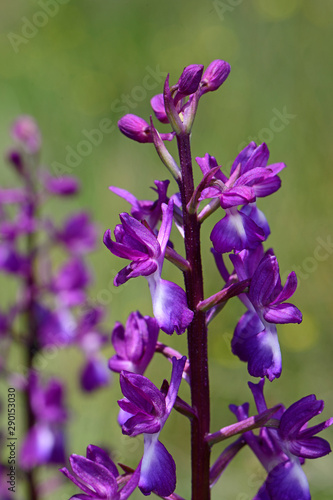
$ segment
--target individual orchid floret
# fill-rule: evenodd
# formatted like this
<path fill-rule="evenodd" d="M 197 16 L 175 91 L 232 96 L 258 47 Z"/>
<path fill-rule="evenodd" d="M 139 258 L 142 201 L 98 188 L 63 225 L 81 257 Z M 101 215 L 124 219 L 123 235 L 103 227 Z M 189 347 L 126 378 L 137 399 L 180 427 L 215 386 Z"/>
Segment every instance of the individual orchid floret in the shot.
<path fill-rule="evenodd" d="M 202 95 L 207 92 L 216 90 L 222 85 L 229 75 L 231 69 L 229 63 L 222 60 L 214 60 L 206 69 L 201 80 L 201 88 L 200 90 Z"/>
<path fill-rule="evenodd" d="M 27 115 L 23 115 L 17 119 L 13 125 L 11 131 L 13 139 L 17 141 L 23 148 L 27 153 L 32 155 L 37 153 L 40 149 L 41 145 L 41 136 L 40 131 L 34 119 L 30 116 Z"/>
<path fill-rule="evenodd" d="M 140 490 L 146 495 L 152 492 L 164 497 L 170 495 L 176 487 L 176 473 L 174 459 L 158 439 L 161 431 L 175 403 L 181 381 L 186 360 L 185 356 L 180 359 L 172 358 L 173 365 L 169 389 L 166 394 L 157 389 L 157 387 L 144 376 L 127 372 L 122 372 L 120 378 L 120 385 L 125 398 L 118 402 L 120 408 L 132 416 L 122 426 L 123 434 L 134 436 L 144 433 L 144 453 L 141 466 L 139 485 Z"/>
<path fill-rule="evenodd" d="M 173 203 L 171 199 L 167 205 L 162 204 L 163 218 L 157 237 L 146 226 L 127 214 L 120 214 L 122 224 L 116 227 L 114 232 L 116 241 L 112 241 L 110 230 L 106 231 L 104 238 L 104 244 L 116 256 L 132 260 L 132 262 L 117 274 L 114 281 L 116 287 L 135 277 L 145 276 L 148 281 L 149 287 L 151 293 L 154 315 L 161 329 L 171 335 L 175 329 L 178 334 L 183 333 L 192 320 L 193 312 L 188 308 L 185 293 L 177 284 L 162 279 L 161 274 L 165 253 L 171 230 L 173 213 Z"/>
<path fill-rule="evenodd" d="M 150 125 L 142 118 L 132 114 L 127 114 L 118 121 L 118 126 L 121 132 L 127 137 L 140 143 L 152 143 L 153 139 Z M 160 134 L 162 140 L 166 140 L 171 141 L 174 136 L 172 133 L 167 133 L 165 134 Z"/>
<path fill-rule="evenodd" d="M 73 256 L 60 268 L 55 277 L 51 286 L 54 293 L 56 293 L 60 302 L 70 307 L 83 303 L 86 299 L 86 292 L 85 290 L 91 282 L 91 275 L 87 268 L 82 258 L 78 256 Z"/>
<path fill-rule="evenodd" d="M 79 189 L 79 184 L 78 180 L 74 177 L 70 176 L 54 177 L 49 174 L 46 170 L 41 172 L 40 177 L 44 187 L 50 194 L 62 196 L 69 196 L 77 193 Z"/>
<path fill-rule="evenodd" d="M 290 273 L 284 286 L 281 285 L 278 262 L 274 254 L 267 252 L 260 262 L 253 274 L 245 302 L 249 309 L 242 317 L 237 324 L 232 341 L 232 351 L 243 361 L 248 362 L 248 369 L 251 376 L 262 377 L 267 376 L 271 381 L 275 378 L 280 376 L 282 368 L 281 355 L 277 334 L 276 324 L 297 323 L 302 322 L 302 314 L 296 306 L 286 302 L 294 293 L 297 287 L 297 279 L 294 272 Z M 253 254 L 244 251 L 237 255 L 230 257 L 235 264 L 236 271 L 244 279 L 245 274 L 243 260 L 246 255 L 252 258 Z M 257 252 L 256 258 L 261 254 Z"/>
<path fill-rule="evenodd" d="M 162 203 L 168 203 L 167 190 L 170 180 L 161 181 L 155 180 L 156 188 L 151 188 L 156 192 L 158 197 L 156 201 L 144 200 L 138 200 L 132 193 L 120 188 L 112 186 L 109 187 L 110 191 L 121 197 L 131 204 L 131 215 L 138 220 L 145 220 L 150 228 L 154 231 L 162 216 L 162 208 L 161 210 Z"/>
<path fill-rule="evenodd" d="M 84 212 L 81 212 L 68 217 L 65 221 L 62 229 L 55 231 L 55 239 L 62 244 L 71 252 L 80 254 L 92 251 L 96 247 L 97 233 L 97 227 L 91 222 L 89 214 Z"/>
<path fill-rule="evenodd" d="M 81 371 L 80 378 L 80 383 L 83 390 L 87 392 L 91 392 L 103 387 L 107 386 L 110 382 L 110 373 L 107 367 L 105 358 L 97 353 L 95 354 L 88 355 L 87 359 Z"/>
<path fill-rule="evenodd" d="M 134 373 L 143 374 L 151 360 L 154 354 L 159 331 L 159 326 L 156 320 L 148 316 L 143 316 L 137 311 L 131 313 L 128 318 L 125 327 L 117 321 L 112 332 L 112 343 L 116 353 L 109 361 L 109 367 L 112 371 L 119 372 L 123 370 Z"/>
<path fill-rule="evenodd" d="M 83 493 L 72 496 L 70 500 L 126 500 L 132 493 L 138 485 L 140 470 L 140 466 L 130 475 L 120 476 L 116 466 L 104 449 L 90 444 L 87 448 L 86 457 L 72 454 L 69 459 L 74 476 L 66 467 L 59 470 L 78 487 Z"/>
<path fill-rule="evenodd" d="M 321 413 L 324 407 L 324 401 L 316 399 L 315 395 L 309 395 L 292 404 L 287 410 L 282 410 L 279 415 L 275 415 L 275 427 L 262 428 L 258 437 L 249 432 L 243 436 L 269 474 L 266 480 L 255 498 L 257 500 L 280 500 L 282 495 L 285 500 L 309 500 L 311 497 L 307 480 L 301 466 L 306 458 L 318 458 L 330 453 L 331 449 L 327 441 L 315 435 L 333 424 L 333 417 L 312 427 L 307 427 L 308 422 L 313 418 Z M 263 393 L 264 378 L 258 384 L 248 383 L 253 394 L 258 411 L 265 411 L 267 407 Z M 241 408 L 231 407 L 232 411 L 241 419 Z"/>

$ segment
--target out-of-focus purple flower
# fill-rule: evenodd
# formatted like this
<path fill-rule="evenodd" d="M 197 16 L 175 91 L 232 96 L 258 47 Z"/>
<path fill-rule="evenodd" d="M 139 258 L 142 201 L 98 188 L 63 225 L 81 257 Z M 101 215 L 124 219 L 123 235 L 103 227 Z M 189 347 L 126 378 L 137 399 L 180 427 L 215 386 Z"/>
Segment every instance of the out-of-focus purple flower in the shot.
<path fill-rule="evenodd" d="M 162 208 L 161 210 L 162 203 L 168 203 L 167 190 L 169 184 L 169 180 L 161 181 L 154 181 L 156 188 L 151 188 L 157 193 L 158 197 L 157 201 L 143 200 L 139 200 L 131 193 L 123 189 L 112 186 L 108 187 L 111 191 L 124 199 L 131 204 L 131 215 L 138 220 L 145 220 L 153 231 L 154 230 L 162 216 Z"/>
<path fill-rule="evenodd" d="M 175 464 L 173 458 L 158 439 L 162 429 L 173 408 L 181 381 L 186 360 L 185 356 L 180 359 L 172 358 L 173 366 L 170 385 L 166 395 L 144 376 L 123 371 L 120 376 L 120 385 L 125 398 L 118 402 L 121 409 L 132 416 L 122 425 L 123 434 L 134 436 L 144 433 L 144 455 L 142 460 L 139 487 L 142 492 L 147 495 L 153 492 L 161 496 L 168 496 L 174 491 L 176 484 Z"/>
<path fill-rule="evenodd" d="M 41 304 L 36 304 L 35 309 L 36 326 L 38 333 L 38 343 L 43 347 L 55 345 L 56 346 L 62 346 L 71 344 L 76 338 L 77 321 L 71 311 L 66 307 L 61 307 L 55 310 L 52 310 Z"/>
<path fill-rule="evenodd" d="M 279 420 L 277 428 L 262 428 L 258 437 L 250 431 L 246 432 L 243 436 L 247 443 L 265 468 L 268 474 L 266 481 L 255 496 L 254 500 L 307 500 L 311 498 L 307 479 L 301 467 L 305 458 L 317 458 L 328 454 L 331 450 L 327 441 L 314 435 L 333 424 L 333 417 L 313 427 L 307 428 L 309 420 L 321 413 L 324 407 L 324 402 L 316 399 L 315 395 L 310 395 L 294 403 L 286 411 L 283 407 L 274 417 Z M 264 378 L 257 384 L 249 383 L 259 413 L 265 411 L 267 407 L 263 393 Z M 242 420 L 248 416 L 248 403 L 239 407 L 230 405 L 231 410 L 237 416 L 238 420 Z"/>
<path fill-rule="evenodd" d="M 15 248 L 10 242 L 3 242 L 0 246 L 0 270 L 10 274 L 15 274 L 20 276 L 24 276 L 28 272 L 29 266 L 29 259 L 25 256 L 19 253 Z"/>
<path fill-rule="evenodd" d="M 67 416 L 63 401 L 64 393 L 63 386 L 57 379 L 51 379 L 45 387 L 42 386 L 36 372 L 32 372 L 29 376 L 28 381 L 28 390 L 31 409 L 35 417 L 35 424 L 29 430 L 24 439 L 20 452 L 19 459 L 21 467 L 28 470 L 37 466 L 50 463 L 63 463 L 65 460 L 65 440 L 63 426 L 66 420 Z"/>
<path fill-rule="evenodd" d="M 88 392 L 91 392 L 95 390 L 108 385 L 110 381 L 110 373 L 108 369 L 106 360 L 104 357 L 96 355 L 90 355 L 85 363 L 80 375 L 80 382 L 83 389 Z"/>
<path fill-rule="evenodd" d="M 60 302 L 70 307 L 77 305 L 84 302 L 86 298 L 86 292 L 85 290 L 91 282 L 91 275 L 81 257 L 75 255 L 67 261 L 60 269 L 53 280 L 52 289 L 57 295 Z"/>
<path fill-rule="evenodd" d="M 26 115 L 22 115 L 15 121 L 12 127 L 11 132 L 13 139 L 19 142 L 20 145 L 22 145 L 25 151 L 30 154 L 35 154 L 40 150 L 41 144 L 41 136 L 40 131 L 37 124 L 34 119 L 30 116 Z"/>
<path fill-rule="evenodd" d="M 115 277 L 114 284 L 118 286 L 126 282 L 131 278 L 142 276 L 147 278 L 152 299 L 154 315 L 158 322 L 161 329 L 171 335 L 175 329 L 178 334 L 183 333 L 192 320 L 193 312 L 188 308 L 185 293 L 179 286 L 171 282 L 161 279 L 161 274 L 165 252 L 172 226 L 173 208 L 173 202 L 169 201 L 168 205 L 162 204 L 163 218 L 157 237 L 146 226 L 127 214 L 120 214 L 122 225 L 117 226 L 114 231 L 116 242 L 112 241 L 110 229 L 106 231 L 104 237 L 104 244 L 116 256 L 133 260 L 130 264 L 119 272 Z"/>
<path fill-rule="evenodd" d="M 66 196 L 72 195 L 76 193 L 79 189 L 79 184 L 78 180 L 74 177 L 69 176 L 57 177 L 53 177 L 45 170 L 41 172 L 40 177 L 44 187 L 48 192 L 55 195 Z"/>
<path fill-rule="evenodd" d="M 121 476 L 119 476 L 117 468 L 105 450 L 90 444 L 87 448 L 86 457 L 72 454 L 69 459 L 74 475 L 65 468 L 60 469 L 62 473 L 84 492 L 83 494 L 77 494 L 71 497 L 71 500 L 126 500 L 132 493 L 138 485 L 140 470 L 140 464 L 127 481 Z M 121 486 L 125 481 L 126 483 L 121 489 Z"/>
<path fill-rule="evenodd" d="M 112 332 L 112 343 L 116 353 L 109 361 L 109 367 L 112 371 L 119 372 L 123 370 L 142 375 L 150 362 L 154 354 L 159 331 L 159 326 L 156 320 L 148 316 L 143 316 L 137 311 L 130 314 L 127 320 L 125 328 L 121 323 L 117 322 Z"/>
<path fill-rule="evenodd" d="M 201 80 L 201 95 L 207 92 L 217 90 L 224 82 L 227 78 L 230 72 L 230 64 L 222 60 L 214 60 L 210 64 L 205 71 Z"/>
<path fill-rule="evenodd" d="M 90 217 L 86 212 L 82 212 L 71 216 L 64 222 L 63 228 L 55 233 L 55 238 L 66 246 L 68 250 L 74 253 L 83 253 L 91 251 L 95 248 L 97 237 L 97 230 L 95 225 L 91 222 Z"/>
<path fill-rule="evenodd" d="M 118 126 L 121 132 L 127 137 L 140 143 L 152 143 L 153 139 L 151 131 L 151 126 L 142 118 L 132 114 L 127 114 L 118 121 Z M 172 133 L 167 133 L 165 134 L 160 134 L 162 140 L 172 141 L 174 134 Z"/>
<path fill-rule="evenodd" d="M 248 273 L 253 271 L 253 262 L 257 261 L 262 252 L 250 252 L 244 251 L 230 257 L 235 266 L 239 279 L 252 278 L 248 294 L 243 294 L 242 299 L 249 309 L 241 318 L 237 324 L 231 344 L 233 353 L 243 361 L 248 362 L 249 373 L 253 376 L 262 377 L 266 376 L 271 380 L 280 376 L 282 368 L 281 355 L 277 334 L 276 324 L 297 323 L 302 322 L 302 314 L 296 306 L 286 302 L 294 293 L 297 287 L 297 279 L 294 272 L 290 273 L 284 286 L 281 285 L 278 262 L 274 254 L 270 251 L 265 254 L 250 277 Z M 250 260 L 249 265 L 246 260 Z"/>

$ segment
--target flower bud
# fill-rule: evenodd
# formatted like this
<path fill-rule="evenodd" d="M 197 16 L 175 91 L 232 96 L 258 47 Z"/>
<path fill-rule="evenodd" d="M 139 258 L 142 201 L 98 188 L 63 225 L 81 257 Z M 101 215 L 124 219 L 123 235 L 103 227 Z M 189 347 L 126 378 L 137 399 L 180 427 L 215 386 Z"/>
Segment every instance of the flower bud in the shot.
<path fill-rule="evenodd" d="M 181 76 L 178 83 L 178 90 L 181 94 L 185 95 L 189 95 L 194 93 L 198 88 L 202 76 L 203 70 L 203 65 L 193 64 L 185 67 Z"/>
<path fill-rule="evenodd" d="M 41 145 L 41 136 L 40 131 L 34 119 L 27 115 L 23 115 L 17 119 L 14 124 L 11 131 L 12 137 L 22 145 L 25 151 L 29 154 L 33 154 L 37 153 L 40 149 Z"/>
<path fill-rule="evenodd" d="M 201 81 L 201 95 L 207 92 L 217 90 L 224 82 L 228 76 L 230 72 L 230 65 L 226 62 L 222 60 L 214 60 L 207 68 L 205 72 Z"/>
<path fill-rule="evenodd" d="M 145 120 L 138 116 L 131 114 L 127 114 L 118 121 L 118 126 L 120 130 L 123 134 L 131 139 L 136 141 L 142 143 L 152 142 L 152 139 L 149 125 Z"/>

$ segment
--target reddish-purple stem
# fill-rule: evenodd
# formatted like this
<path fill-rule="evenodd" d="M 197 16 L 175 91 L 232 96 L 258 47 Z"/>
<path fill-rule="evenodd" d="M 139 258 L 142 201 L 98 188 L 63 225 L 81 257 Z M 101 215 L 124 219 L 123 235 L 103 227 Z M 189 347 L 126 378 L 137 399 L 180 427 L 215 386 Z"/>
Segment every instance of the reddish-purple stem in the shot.
<path fill-rule="evenodd" d="M 204 312 L 197 310 L 197 304 L 203 300 L 203 282 L 200 243 L 200 223 L 197 219 L 197 215 L 188 213 L 187 206 L 194 192 L 194 187 L 189 134 L 177 135 L 179 155 L 182 174 L 182 179 L 179 184 L 182 201 L 186 258 L 190 265 L 191 270 L 184 272 L 187 300 L 189 308 L 194 311 L 194 317 L 188 328 L 188 351 L 191 374 L 191 393 L 192 407 L 197 416 L 191 423 L 191 450 L 192 472 L 192 500 L 210 500 L 209 474 L 210 462 L 210 448 L 205 438 L 209 432 L 210 420 L 210 405 L 207 348 L 207 330 Z"/>

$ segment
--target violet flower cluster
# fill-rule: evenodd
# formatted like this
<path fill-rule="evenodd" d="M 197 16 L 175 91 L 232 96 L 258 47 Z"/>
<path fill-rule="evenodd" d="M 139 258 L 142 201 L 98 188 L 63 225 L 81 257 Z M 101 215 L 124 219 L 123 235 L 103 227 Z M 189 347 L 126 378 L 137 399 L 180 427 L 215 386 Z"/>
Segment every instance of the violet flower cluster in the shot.
<path fill-rule="evenodd" d="M 23 392 L 25 422 L 19 422 L 23 434 L 18 451 L 18 464 L 25 473 L 29 495 L 34 499 L 38 498 L 36 467 L 64 464 L 67 456 L 66 429 L 69 414 L 65 401 L 66 386 L 63 380 L 47 376 L 48 353 L 54 354 L 70 346 L 77 346 L 82 352 L 83 360 L 79 375 L 80 385 L 84 391 L 91 391 L 110 383 L 110 373 L 101 349 L 108 339 L 100 326 L 104 311 L 99 307 L 90 305 L 88 291 L 92 281 L 92 274 L 85 260 L 85 255 L 96 247 L 98 231 L 87 212 L 74 213 L 66 217 L 64 221 L 54 221 L 47 213 L 47 202 L 53 198 L 69 198 L 79 191 L 79 183 L 75 177 L 54 178 L 48 170 L 40 165 L 41 134 L 35 121 L 30 116 L 20 116 L 10 131 L 15 144 L 6 156 L 18 181 L 15 188 L 5 187 L 0 188 L 0 272 L 15 281 L 16 293 L 13 297 L 8 294 L 7 305 L 0 310 L 0 374 L 12 385 Z M 12 351 L 21 352 L 21 364 L 12 368 Z"/>
<path fill-rule="evenodd" d="M 173 408 L 189 418 L 191 427 L 191 500 L 209 500 L 211 489 L 239 451 L 246 445 L 252 450 L 267 472 L 267 478 L 253 500 L 308 500 L 310 496 L 308 483 L 302 468 L 305 459 L 321 457 L 330 452 L 330 445 L 317 434 L 333 423 L 333 418 L 312 427 L 307 427 L 308 420 L 322 412 L 324 404 L 313 395 L 304 397 L 285 410 L 281 404 L 268 409 L 263 396 L 264 377 L 271 382 L 281 375 L 282 361 L 277 324 L 301 323 L 302 315 L 299 309 L 289 301 L 298 287 L 295 272 L 290 273 L 285 284 L 281 283 L 278 260 L 272 249 L 265 250 L 263 244 L 269 236 L 270 228 L 264 214 L 257 206 L 258 199 L 274 194 L 281 186 L 280 172 L 286 167 L 284 163 L 269 163 L 269 151 L 267 145 L 252 142 L 237 154 L 228 176 L 214 157 L 207 153 L 195 160 L 202 173 L 198 186 L 194 184 L 190 137 L 199 102 L 205 95 L 220 88 L 230 74 L 230 66 L 226 61 L 214 60 L 205 71 L 202 65 L 193 64 L 185 68 L 176 84 L 170 86 L 168 75 L 162 93 L 151 98 L 151 106 L 157 120 L 170 128 L 161 134 L 155 127 L 152 117 L 148 121 L 132 114 L 124 116 L 118 123 L 120 131 L 129 138 L 140 143 L 151 143 L 175 182 L 176 189 L 169 195 L 169 180 L 155 180 L 155 200 L 140 200 L 125 189 L 111 186 L 110 190 L 130 204 L 130 213 L 120 213 L 120 224 L 104 233 L 104 244 L 113 255 L 128 261 L 115 277 L 114 286 L 121 286 L 132 278 L 145 278 L 148 284 L 154 317 L 143 315 L 138 311 L 130 313 L 125 326 L 117 321 L 112 333 L 112 343 L 116 352 L 109 362 L 109 369 L 120 373 L 120 385 L 124 398 L 119 401 L 120 411 L 118 419 L 123 434 L 134 437 L 143 433 L 144 443 L 141 459 L 133 467 L 121 465 L 125 473 L 120 475 L 109 457 L 100 449 L 88 447 L 86 458 L 72 454 L 70 461 L 75 477 L 66 469 L 61 470 L 85 493 L 73 495 L 72 499 L 126 499 L 137 486 L 144 495 L 154 493 L 163 499 L 184 500 L 176 492 L 176 466 L 173 457 L 162 442 L 162 431 Z M 247 310 L 237 322 L 231 344 L 232 353 L 247 364 L 249 375 L 262 378 L 258 385 L 250 383 L 258 413 L 249 417 L 249 404 L 230 407 L 238 421 L 212 433 L 210 427 L 210 402 L 207 345 L 209 324 L 222 310 L 228 301 L 237 296 Z M 210 297 L 204 297 L 200 229 L 214 211 L 221 213 L 220 220 L 211 229 L 210 239 L 217 268 L 225 284 Z M 172 364 L 171 382 L 164 381 L 160 389 L 144 375 L 154 353 L 162 353 Z M 169 335 L 187 332 L 188 352 L 186 357 L 158 340 L 159 330 Z M 184 274 L 184 286 L 166 279 L 163 267 L 166 258 Z M 214 463 L 209 460 L 212 445 L 239 435 L 220 455 Z M 176 250 L 171 240 L 174 225 L 184 238 L 184 255 Z M 177 396 L 183 378 L 190 385 L 191 403 Z M 174 158 L 164 143 L 176 140 L 179 158 Z M 260 429 L 259 434 L 252 433 L 253 429 Z"/>

